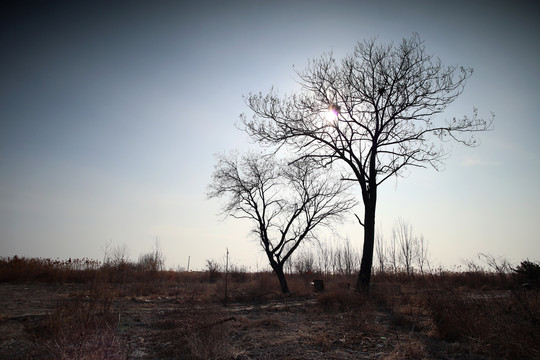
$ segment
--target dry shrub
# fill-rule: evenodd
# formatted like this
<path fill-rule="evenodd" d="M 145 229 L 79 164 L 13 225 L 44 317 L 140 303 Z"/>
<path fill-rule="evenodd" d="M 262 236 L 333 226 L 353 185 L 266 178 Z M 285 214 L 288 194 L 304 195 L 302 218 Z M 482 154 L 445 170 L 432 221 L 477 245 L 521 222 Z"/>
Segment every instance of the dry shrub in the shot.
<path fill-rule="evenodd" d="M 128 357 L 129 350 L 124 339 L 115 332 L 119 315 L 112 310 L 112 292 L 103 285 L 94 285 L 86 292 L 76 294 L 65 302 L 59 305 L 54 312 L 44 317 L 40 323 L 27 330 L 33 335 L 36 348 L 39 353 L 46 354 L 46 358 L 63 359 L 124 359 Z"/>
<path fill-rule="evenodd" d="M 336 311 L 342 312 L 351 310 L 360 309 L 366 304 L 366 298 L 364 295 L 356 293 L 349 291 L 339 290 L 335 290 L 322 293 L 316 299 L 318 304 L 322 307 L 323 311 L 327 312 Z"/>
<path fill-rule="evenodd" d="M 410 329 L 409 335 L 415 336 L 413 331 L 431 332 L 444 340 L 458 342 L 471 353 L 490 358 L 520 359 L 527 358 L 540 358 L 540 291 L 526 290 L 511 281 L 512 277 L 506 272 L 471 271 L 460 273 L 446 273 L 428 274 L 422 277 L 417 276 L 400 283 L 400 288 L 397 292 L 396 277 L 381 278 L 370 290 L 369 299 L 390 311 L 392 323 L 402 329 Z M 426 352 L 409 340 L 398 345 L 390 358 L 424 358 Z"/>
<path fill-rule="evenodd" d="M 252 274 L 250 280 L 239 283 L 233 283 L 229 284 L 229 299 L 233 301 L 253 303 L 260 304 L 271 299 L 279 298 L 279 283 L 276 277 L 271 273 L 263 272 L 261 273 Z M 218 287 L 218 291 L 217 296 L 223 298 L 224 290 L 224 284 L 220 283 Z"/>
<path fill-rule="evenodd" d="M 429 355 L 426 350 L 424 344 L 420 341 L 413 340 L 408 338 L 405 342 L 400 341 L 390 354 L 384 357 L 385 360 L 402 360 L 409 359 L 413 360 L 424 359 L 430 359 Z"/>
<path fill-rule="evenodd" d="M 479 303 L 466 298 L 460 294 L 450 291 L 440 291 L 431 291 L 426 294 L 426 306 L 433 320 L 435 328 L 439 336 L 447 340 L 454 341 L 462 340 L 473 334 L 477 334 L 480 324 L 477 318 L 480 314 L 475 310 L 482 310 Z"/>
<path fill-rule="evenodd" d="M 298 297 L 302 297 L 309 296 L 313 293 L 313 288 L 312 281 L 313 277 L 307 278 L 298 274 L 291 274 L 287 275 L 287 279 L 288 285 L 292 295 Z"/>
<path fill-rule="evenodd" d="M 311 334 L 309 337 L 311 343 L 317 347 L 326 348 L 332 343 L 331 339 L 327 334 L 319 332 L 318 332 Z"/>
<path fill-rule="evenodd" d="M 27 282 L 60 283 L 68 282 L 77 283 L 87 283 L 93 279 L 99 266 L 99 262 L 88 259 L 81 259 L 57 260 L 38 258 L 28 258 L 15 256 L 10 258 L 0 258 L 0 281 L 17 282 Z"/>
<path fill-rule="evenodd" d="M 486 291 L 508 289 L 511 285 L 512 279 L 508 274 L 484 271 L 485 270 L 475 270 L 477 271 L 455 272 L 441 272 L 437 274 L 430 274 L 428 281 L 431 284 L 437 284 L 437 287 L 467 290 L 467 291 L 476 290 Z"/>
<path fill-rule="evenodd" d="M 373 283 L 369 291 L 369 296 L 371 300 L 384 307 L 388 309 L 392 309 L 395 308 L 398 301 L 399 294 L 401 293 L 401 285 L 397 283 L 393 282 L 380 282 L 378 283 Z"/>
<path fill-rule="evenodd" d="M 538 294 L 532 295 L 533 299 L 528 299 L 528 305 L 524 306 L 521 293 L 502 293 L 498 292 L 486 293 L 459 293 L 447 290 L 448 291 L 433 291 L 426 294 L 426 306 L 431 316 L 438 335 L 446 340 L 466 342 L 472 351 L 476 353 L 508 359 L 539 358 L 540 350 L 540 325 L 537 320 L 540 313 L 540 303 L 538 299 Z"/>
<path fill-rule="evenodd" d="M 235 350 L 231 344 L 230 337 L 231 327 L 230 322 L 235 319 L 232 317 L 223 317 L 222 312 L 212 311 L 205 311 L 200 313 L 200 317 L 195 323 L 185 337 L 193 358 L 202 360 L 213 359 L 217 360 L 234 358 Z"/>
<path fill-rule="evenodd" d="M 245 327 L 248 328 L 263 328 L 278 329 L 284 326 L 284 322 L 278 318 L 274 316 L 266 316 L 260 319 L 254 320 L 248 322 Z"/>
<path fill-rule="evenodd" d="M 284 295 L 281 291 L 279 282 L 274 273 L 268 272 L 257 272 L 259 273 L 245 274 L 239 279 L 230 277 L 228 283 L 228 300 L 235 302 L 243 302 L 260 304 L 272 300 L 282 299 L 284 297 L 303 297 L 312 295 L 312 288 L 306 280 L 297 274 L 291 274 L 287 275 L 287 282 L 291 292 Z M 215 298 L 223 300 L 225 291 L 225 281 L 222 279 L 217 282 Z"/>
<path fill-rule="evenodd" d="M 237 283 L 241 283 L 245 282 L 249 280 L 251 276 L 248 272 L 246 267 L 233 264 L 229 264 L 228 273 L 228 275 L 233 282 Z"/>
<path fill-rule="evenodd" d="M 232 323 L 236 322 L 236 318 L 227 315 L 220 307 L 208 305 L 201 307 L 192 307 L 178 308 L 169 312 L 159 321 L 151 324 L 152 329 L 158 330 L 153 335 L 145 338 L 147 344 L 152 344 L 146 350 L 152 352 L 149 357 L 156 359 L 227 359 L 234 358 L 235 350 L 231 343 L 231 331 Z"/>

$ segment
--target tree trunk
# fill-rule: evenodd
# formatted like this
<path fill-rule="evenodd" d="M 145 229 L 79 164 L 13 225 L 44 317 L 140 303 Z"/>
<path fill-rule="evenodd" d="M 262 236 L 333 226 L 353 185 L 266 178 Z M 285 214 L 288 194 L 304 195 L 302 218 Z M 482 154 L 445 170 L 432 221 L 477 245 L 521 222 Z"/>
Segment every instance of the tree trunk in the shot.
<path fill-rule="evenodd" d="M 364 228 L 364 240 L 361 264 L 356 286 L 356 290 L 366 292 L 368 291 L 371 279 L 372 266 L 374 249 L 375 229 L 375 211 L 376 207 L 375 200 L 365 201 Z"/>
<path fill-rule="evenodd" d="M 289 291 L 287 283 L 283 269 L 283 263 L 279 263 L 275 261 L 271 260 L 271 266 L 273 269 L 279 281 L 281 290 L 283 294 L 289 293 Z"/>

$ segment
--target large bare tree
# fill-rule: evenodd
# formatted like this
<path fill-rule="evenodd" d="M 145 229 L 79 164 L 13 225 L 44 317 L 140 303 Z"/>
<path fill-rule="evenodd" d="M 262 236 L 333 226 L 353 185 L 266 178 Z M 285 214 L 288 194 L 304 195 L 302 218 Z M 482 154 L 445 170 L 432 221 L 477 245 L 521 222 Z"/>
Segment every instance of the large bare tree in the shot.
<path fill-rule="evenodd" d="M 242 156 L 235 154 L 219 157 L 208 192 L 210 198 L 225 196 L 227 199 L 223 207 L 224 214 L 237 218 L 249 219 L 253 224 L 252 230 L 266 254 L 270 264 L 279 280 L 282 292 L 287 294 L 289 290 L 284 272 L 284 266 L 296 249 L 305 241 L 314 238 L 316 229 L 323 226 L 331 226 L 333 221 L 338 220 L 357 203 L 354 198 L 347 194 L 348 185 L 333 176 L 323 169 L 317 168 L 315 162 L 305 159 L 289 163 L 277 160 L 272 156 L 264 156 L 260 154 L 247 153 Z"/>
<path fill-rule="evenodd" d="M 414 34 L 398 44 L 379 44 L 375 39 L 358 43 L 353 52 L 338 62 L 330 53 L 309 62 L 305 70 L 297 72 L 300 92 L 282 97 L 273 90 L 266 94 L 251 94 L 245 99 L 254 117 L 242 115 L 243 127 L 252 138 L 262 143 L 291 147 L 302 157 L 317 158 L 325 164 L 339 162 L 343 165 L 343 179 L 354 181 L 360 186 L 364 208 L 363 217 L 356 216 L 364 229 L 364 241 L 361 265 L 356 289 L 366 289 L 370 282 L 373 257 L 378 185 L 393 176 L 399 176 L 408 167 L 433 167 L 438 170 L 448 154 L 441 142 L 454 140 L 467 146 L 477 145 L 474 133 L 491 128 L 492 117 L 488 120 L 478 117 L 476 109 L 468 116 L 445 119 L 440 115 L 463 91 L 466 81 L 472 74 L 472 69 L 455 66 L 444 66 L 439 59 L 427 53 L 418 35 Z"/>

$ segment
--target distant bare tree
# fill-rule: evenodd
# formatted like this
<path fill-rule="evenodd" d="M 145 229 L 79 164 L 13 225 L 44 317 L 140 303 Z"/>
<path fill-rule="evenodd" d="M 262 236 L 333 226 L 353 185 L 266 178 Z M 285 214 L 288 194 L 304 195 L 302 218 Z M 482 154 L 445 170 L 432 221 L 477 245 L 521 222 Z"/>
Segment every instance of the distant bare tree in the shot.
<path fill-rule="evenodd" d="M 300 92 L 283 98 L 272 90 L 267 95 L 251 94 L 245 101 L 254 114 L 252 119 L 242 115 L 244 129 L 252 138 L 261 143 L 289 147 L 298 152 L 300 158 L 312 157 L 326 164 L 340 162 L 343 179 L 353 181 L 360 186 L 364 208 L 363 217 L 357 217 L 364 230 L 364 240 L 362 260 L 356 288 L 367 290 L 370 283 L 374 251 L 375 225 L 378 186 L 392 176 L 399 176 L 409 167 L 432 167 L 438 170 L 448 153 L 441 145 L 441 141 L 454 140 L 467 146 L 476 146 L 474 133 L 491 129 L 491 122 L 478 117 L 475 108 L 471 117 L 443 119 L 439 116 L 462 92 L 473 70 L 457 66 L 444 66 L 441 61 L 425 51 L 424 46 L 418 35 L 414 35 L 398 44 L 380 45 L 374 39 L 357 44 L 353 53 L 339 62 L 330 54 L 310 62 L 305 70 L 298 72 Z"/>
<path fill-rule="evenodd" d="M 331 273 L 332 255 L 332 249 L 327 245 L 329 244 L 319 241 L 318 246 L 316 250 L 317 258 L 317 263 L 320 270 L 325 276 L 329 275 Z"/>
<path fill-rule="evenodd" d="M 309 248 L 296 255 L 294 261 L 297 272 L 301 273 L 305 273 L 309 271 L 322 274 L 326 276 L 331 274 L 344 275 L 348 277 L 352 276 L 353 272 L 357 271 L 360 261 L 358 254 L 354 249 L 349 239 L 341 239 L 332 245 L 328 245 L 328 242 L 317 241 L 317 246 Z"/>
<path fill-rule="evenodd" d="M 417 238 L 414 237 L 412 226 L 406 221 L 400 218 L 396 222 L 393 229 L 393 240 L 397 243 L 398 247 L 399 257 L 401 263 L 404 269 L 408 276 L 410 276 L 412 272 L 413 262 L 415 262 L 417 254 Z"/>
<path fill-rule="evenodd" d="M 320 271 L 320 268 L 317 268 L 315 256 L 311 251 L 304 251 L 295 258 L 294 263 L 294 267 L 297 273 L 304 275 L 309 275 L 314 273 Z M 291 263 L 293 261 L 288 261 Z"/>
<path fill-rule="evenodd" d="M 159 244 L 159 240 L 157 238 L 154 243 L 154 247 L 153 251 L 139 256 L 138 265 L 141 270 L 157 273 L 163 269 L 165 259 Z"/>
<path fill-rule="evenodd" d="M 125 244 L 121 244 L 123 245 L 118 245 L 113 248 L 112 249 L 112 256 L 108 258 L 108 263 L 114 266 L 124 266 L 129 263 L 129 253 L 128 246 Z"/>
<path fill-rule="evenodd" d="M 334 261 L 336 270 L 334 272 L 342 275 L 351 276 L 356 269 L 357 271 L 358 259 L 356 253 L 353 249 L 349 239 L 344 240 L 346 241 L 341 242 L 338 246 L 334 251 Z"/>
<path fill-rule="evenodd" d="M 303 242 L 315 237 L 315 230 L 320 227 L 331 226 L 332 222 L 338 220 L 356 204 L 355 200 L 346 194 L 348 186 L 343 182 L 329 176 L 326 170 L 317 168 L 315 163 L 307 159 L 289 163 L 277 161 L 274 157 L 248 153 L 241 157 L 236 154 L 219 157 L 207 195 L 211 198 L 227 196 L 227 200 L 223 208 L 225 214 L 236 218 L 249 219 L 253 224 L 253 231 L 266 254 L 271 266 L 279 280 L 282 292 L 289 292 L 283 268 L 294 252 Z"/>
<path fill-rule="evenodd" d="M 418 240 L 417 247 L 416 252 L 417 250 L 416 260 L 419 270 L 423 275 L 425 268 L 430 266 L 429 263 L 430 263 L 429 258 L 428 244 L 423 235 L 422 234 Z"/>
<path fill-rule="evenodd" d="M 423 273 L 426 266 L 429 266 L 429 261 L 428 244 L 423 235 L 418 236 L 414 233 L 412 225 L 407 221 L 402 218 L 399 218 L 394 225 L 392 235 L 392 242 L 396 256 L 394 257 L 400 265 L 395 266 L 396 272 L 398 267 L 406 272 L 407 276 L 411 276 L 413 273 L 414 264 L 418 266 L 418 270 Z"/>
<path fill-rule="evenodd" d="M 386 250 L 386 256 L 388 263 L 389 266 L 395 275 L 398 271 L 400 264 L 399 256 L 399 252 L 396 239 L 393 235 L 387 245 Z"/>
<path fill-rule="evenodd" d="M 384 273 L 387 260 L 387 255 L 382 232 L 379 228 L 375 234 L 375 249 L 379 266 L 379 271 L 380 273 Z"/>

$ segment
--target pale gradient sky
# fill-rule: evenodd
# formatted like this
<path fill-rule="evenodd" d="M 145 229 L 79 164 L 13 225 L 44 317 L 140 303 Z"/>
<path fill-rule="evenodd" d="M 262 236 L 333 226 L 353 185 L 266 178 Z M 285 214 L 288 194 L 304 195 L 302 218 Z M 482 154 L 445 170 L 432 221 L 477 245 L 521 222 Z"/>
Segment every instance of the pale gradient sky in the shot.
<path fill-rule="evenodd" d="M 85 1 L 28 1 L 13 10 L 2 4 L 0 11 L 0 256 L 103 258 L 103 249 L 110 240 L 113 246 L 127 246 L 131 259 L 151 250 L 157 236 L 169 267 L 185 266 L 190 255 L 192 268 L 204 269 L 205 259 L 222 259 L 226 246 L 237 264 L 261 267 L 266 261 L 255 240 L 249 238 L 249 223 L 233 219 L 220 221 L 218 200 L 207 200 L 205 194 L 217 153 L 251 146 L 245 134 L 234 128 L 240 113 L 249 113 L 242 97 L 250 92 L 267 91 L 273 85 L 285 94 L 296 89 L 293 66 L 300 69 L 327 50 L 339 57 L 351 51 L 356 42 L 376 36 L 382 41 L 397 41 L 418 31 L 428 51 L 440 57 L 444 63 L 474 67 L 475 71 L 461 97 L 448 110 L 447 117 L 469 115 L 475 106 L 483 117 L 495 112 L 495 131 L 480 135 L 481 147 L 470 149 L 456 145 L 444 171 L 413 169 L 407 178 L 387 182 L 380 188 L 377 221 L 387 238 L 397 217 L 405 218 L 428 240 L 433 261 L 449 267 L 484 252 L 516 262 L 526 258 L 540 261 L 540 159 L 540 123 L 537 112 L 540 95 L 540 43 L 537 5 L 530 1 L 393 1 L 137 1 L 113 2 Z M 351 219 L 338 230 L 361 250 L 362 229 Z"/>

